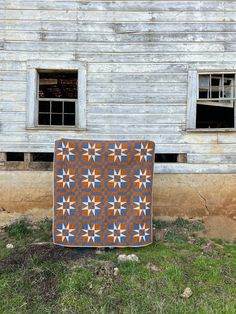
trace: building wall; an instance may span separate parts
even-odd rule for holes
[[[159,174],[154,176],[153,199],[153,207],[154,217],[166,216],[194,218],[201,218],[212,215],[224,215],[236,219],[236,197],[235,193],[236,187],[236,174]],[[11,214],[16,213],[16,218],[21,214],[31,214],[35,217],[44,217],[45,215],[52,216],[53,184],[53,173],[50,171],[0,171],[0,209],[4,209]]]
[[[188,70],[199,67],[231,70],[236,69],[236,2],[229,1],[89,1],[4,0],[0,2],[0,152],[53,152],[53,143],[56,138],[63,137],[102,139],[148,139],[156,141],[156,150],[160,153],[188,153],[188,164],[156,164],[156,173],[236,173],[236,132],[204,132],[192,133],[186,132],[186,112],[187,108]],[[85,62],[87,66],[87,130],[74,132],[60,131],[26,130],[27,90],[27,68],[29,62],[46,60]]]

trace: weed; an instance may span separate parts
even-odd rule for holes
[[[24,219],[9,225],[11,226],[7,226],[5,229],[9,237],[14,239],[19,240],[23,239],[27,237],[31,234],[32,234],[32,227],[30,223],[26,220]]]

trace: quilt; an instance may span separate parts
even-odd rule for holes
[[[152,191],[154,156],[154,142],[142,140],[130,141],[108,141],[63,139],[55,141],[54,164],[54,195],[53,238],[54,244],[73,247],[131,247],[144,246],[152,243]]]

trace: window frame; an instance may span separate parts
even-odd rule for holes
[[[27,121],[26,129],[36,129],[59,130],[57,129],[66,130],[86,130],[86,115],[87,77],[87,64],[85,63],[69,61],[70,62],[52,61],[47,61],[43,62],[28,62],[27,65]],[[38,72],[45,71],[55,71],[59,70],[64,71],[72,70],[77,71],[78,75],[78,97],[76,101],[75,116],[75,125],[71,126],[67,125],[39,125],[38,122],[38,89],[39,79]]]
[[[187,106],[187,114],[186,127],[186,131],[199,132],[219,132],[232,131],[236,131],[236,104],[234,107],[234,128],[196,128],[197,116],[197,102],[199,98],[199,75],[214,74],[212,75],[221,74],[232,74],[236,75],[236,69],[231,70],[227,70],[221,69],[220,70],[214,69],[208,69],[200,70],[192,69],[188,71],[188,83]]]

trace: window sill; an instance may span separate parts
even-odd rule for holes
[[[210,133],[218,132],[216,133],[223,132],[221,133],[230,132],[236,132],[236,128],[207,128],[191,129],[190,128],[188,129],[182,130],[188,133],[207,133],[212,132]]]
[[[38,131],[38,130],[42,131],[46,130],[44,131],[69,131],[67,132],[74,131],[84,131],[88,130],[86,128],[70,127],[54,126],[53,127],[47,126],[36,126],[34,127],[26,127],[26,130],[33,131]]]

